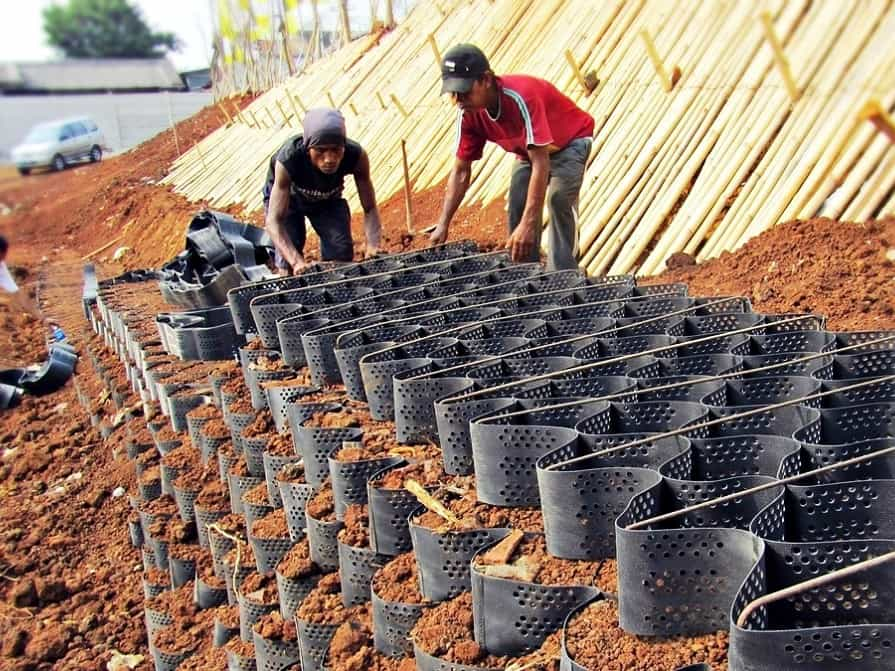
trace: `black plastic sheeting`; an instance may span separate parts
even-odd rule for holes
[[[36,370],[32,368],[7,369],[0,371],[0,408],[5,409],[17,406],[25,393],[40,396],[52,393],[64,385],[74,372],[78,356],[73,346],[63,343],[57,343],[50,346],[47,359]]]

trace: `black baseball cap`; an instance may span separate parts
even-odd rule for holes
[[[486,71],[490,70],[490,66],[486,56],[479,48],[471,44],[460,44],[451,48],[444,54],[441,65],[442,75],[442,88],[441,93],[465,93],[469,91],[475,81],[481,77]]]

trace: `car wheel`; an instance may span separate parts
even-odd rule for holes
[[[90,151],[89,157],[91,162],[99,162],[102,158],[102,151],[100,147],[94,144]]]
[[[55,171],[62,171],[66,167],[66,163],[64,158],[59,153],[53,157],[52,162],[52,166]]]
[[[24,167],[20,167],[19,166],[18,171],[22,176],[26,176],[30,174],[31,170],[30,168]]]

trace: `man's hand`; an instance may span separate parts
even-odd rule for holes
[[[292,274],[293,276],[302,274],[309,266],[308,262],[305,260],[303,256],[299,256],[291,263],[292,269]]]
[[[533,224],[523,220],[513,231],[507,240],[505,247],[510,253],[511,259],[515,262],[525,261],[529,259],[538,241],[536,239],[536,228]]]
[[[448,234],[448,226],[445,224],[438,224],[431,233],[429,239],[431,246],[443,244],[447,240]]]

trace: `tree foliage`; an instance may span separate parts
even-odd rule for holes
[[[51,46],[60,49],[68,58],[153,58],[162,56],[167,49],[176,50],[178,45],[175,35],[167,32],[155,32],[147,25],[140,12],[126,0],[69,0],[66,5],[51,5],[43,10],[44,30]]]

